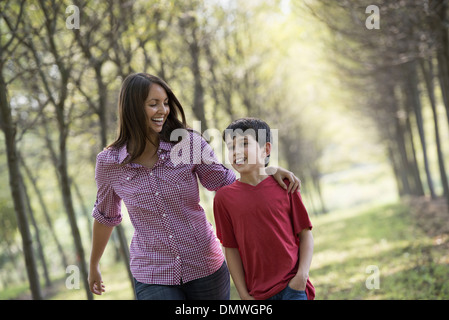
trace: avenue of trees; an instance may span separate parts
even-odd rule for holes
[[[261,106],[281,102],[282,92],[272,97],[264,88],[279,80],[275,68],[268,70],[261,68],[271,49],[267,44],[260,46],[256,43],[264,36],[255,26],[248,23],[255,14],[236,3],[208,3],[201,1],[24,1],[2,1],[0,9],[0,84],[1,116],[0,127],[4,134],[2,153],[6,156],[1,165],[2,175],[1,236],[1,256],[0,263],[19,270],[22,264],[21,257],[25,257],[26,273],[34,300],[43,298],[39,280],[41,268],[46,287],[51,285],[49,265],[54,263],[46,253],[46,242],[51,242],[57,252],[52,254],[52,260],[59,256],[62,271],[72,263],[67,256],[72,254],[62,243],[54,222],[64,214],[70,227],[76,258],[81,274],[81,282],[89,299],[93,297],[87,288],[87,240],[82,238],[81,224],[88,230],[92,203],[85,201],[83,173],[90,173],[89,184],[93,183],[93,169],[96,154],[109,143],[115,134],[116,101],[121,81],[130,73],[143,71],[156,74],[166,80],[181,98],[186,107],[190,126],[195,119],[201,121],[201,131],[211,128],[223,129],[231,120],[248,114],[263,117],[270,113]],[[24,281],[25,273],[5,270],[0,277],[5,288],[17,278]],[[118,253],[124,255],[126,264],[127,244],[123,232],[119,226],[115,240]],[[278,11],[277,3],[273,1],[268,9]],[[17,230],[20,234],[21,246],[16,243]],[[282,116],[288,119],[288,109],[284,108]],[[273,119],[273,128],[277,127],[280,119]],[[297,157],[288,162],[297,163]],[[45,231],[45,240],[39,236]]]
[[[316,110],[333,103],[327,90],[340,90],[344,104],[340,111],[351,110],[372,121],[377,129],[379,143],[383,146],[401,197],[412,196],[449,197],[447,156],[449,119],[449,0],[431,0],[377,1],[378,14],[366,11],[371,1],[330,0],[286,1],[150,0],[79,0],[67,1],[45,0],[6,0],[0,2],[0,128],[3,133],[0,138],[0,289],[28,281],[33,299],[44,299],[43,287],[51,287],[53,270],[65,271],[72,263],[79,267],[82,288],[89,300],[93,298],[86,282],[91,226],[90,214],[95,194],[94,172],[95,156],[115,137],[117,96],[122,80],[131,72],[148,72],[162,77],[173,89],[186,109],[189,126],[196,120],[201,122],[201,131],[211,128],[223,130],[230,121],[248,115],[268,120],[272,128],[279,128],[279,163],[300,176],[313,213],[319,214],[327,211],[323,196],[321,159],[326,152],[327,137],[324,131],[324,118],[316,117]],[[338,88],[326,89],[324,84],[308,78],[306,71],[314,54],[296,51],[297,45],[303,41],[311,46],[322,40],[323,55],[334,68],[333,76],[338,76]],[[117,259],[127,264],[127,240],[123,228],[117,227],[112,240]],[[379,20],[379,29],[368,29],[368,18]],[[61,227],[70,234],[61,234]]]
[[[444,196],[449,205],[448,169],[443,150],[448,144],[442,137],[447,137],[447,131],[441,131],[440,127],[448,128],[449,118],[449,0],[434,0],[378,1],[372,10],[372,1],[321,0],[319,1],[307,1],[305,5],[315,17],[331,30],[334,35],[333,40],[329,42],[329,48],[334,54],[334,62],[341,75],[340,79],[344,88],[351,91],[352,102],[348,103],[350,108],[359,110],[377,124],[379,135],[384,144],[396,179],[398,191],[401,196],[409,195],[416,196],[429,195],[434,199],[438,196]],[[432,175],[428,147],[430,139],[434,139],[437,153],[438,171]],[[424,114],[431,110],[431,121],[425,121]],[[436,180],[441,187],[442,192],[438,193],[435,188]],[[439,106],[443,106],[444,113],[438,112]]]

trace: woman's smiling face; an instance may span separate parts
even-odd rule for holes
[[[159,85],[155,83],[151,85],[149,93],[144,106],[147,117],[148,124],[151,129],[155,132],[159,133],[162,129],[165,122],[170,112],[170,108],[168,102],[168,97],[166,92],[164,88]]]

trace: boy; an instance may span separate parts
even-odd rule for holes
[[[228,126],[223,135],[229,151],[229,158],[234,169],[240,173],[240,178],[233,183],[218,190],[214,199],[214,212],[218,237],[222,243],[230,272],[241,299],[246,300],[258,299],[299,300],[314,299],[315,290],[308,278],[308,274],[313,252],[312,226],[299,192],[291,194],[280,187],[273,178],[265,174],[263,169],[268,163],[271,147],[270,127],[264,122],[253,118],[243,118],[235,121]]]

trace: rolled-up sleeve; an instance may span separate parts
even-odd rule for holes
[[[117,226],[122,221],[121,206],[121,200],[112,187],[111,177],[113,176],[112,172],[109,172],[111,165],[102,160],[104,156],[101,152],[97,157],[95,172],[95,176],[97,187],[97,195],[93,210],[91,215],[100,223],[109,226]]]
[[[217,159],[215,154],[212,148],[203,138],[198,135],[193,135],[194,139],[194,143],[201,143],[201,163],[196,165],[195,170],[202,185],[207,189],[211,191],[216,191],[222,187],[228,185],[232,183],[236,180],[236,176],[232,170],[227,168]]]

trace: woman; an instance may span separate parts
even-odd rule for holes
[[[130,266],[134,278],[137,299],[229,299],[230,291],[229,274],[219,242],[199,203],[199,192],[197,179],[209,190],[216,190],[233,182],[236,178],[233,172],[219,163],[207,142],[191,130],[187,131],[189,140],[200,145],[202,154],[209,154],[208,161],[185,161],[177,164],[170,160],[179,154],[173,148],[178,142],[170,141],[171,133],[176,129],[187,129],[183,107],[163,79],[147,74],[139,73],[130,75],[124,80],[119,97],[119,127],[117,140],[98,155],[95,174],[98,191],[92,215],[95,219],[94,224],[89,279],[90,291],[100,296],[105,290],[101,278],[99,262],[114,227],[121,222],[120,200],[124,202],[135,230],[130,247]],[[289,178],[294,191],[299,187],[299,181],[290,171],[278,170],[274,176],[284,188],[283,178]],[[182,149],[190,151],[190,160],[197,159],[195,152],[198,148]]]

